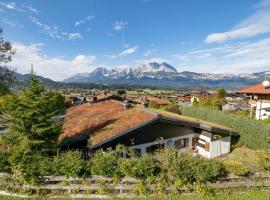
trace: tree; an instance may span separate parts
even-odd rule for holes
[[[12,57],[15,53],[15,51],[12,47],[10,43],[4,40],[3,35],[3,31],[0,27],[0,96],[5,94],[9,92],[8,88],[9,84],[14,80],[14,72],[11,70],[7,68],[6,64],[11,61]]]
[[[9,98],[6,102],[6,108],[4,112],[5,118],[9,121],[10,125],[9,133],[4,137],[4,142],[5,140],[14,152],[15,150],[14,154],[18,153],[18,157],[22,153],[24,154],[28,152],[38,151],[48,153],[55,149],[56,140],[58,139],[58,135],[61,129],[59,125],[55,123],[53,117],[60,113],[64,110],[64,98],[59,94],[54,93],[46,90],[45,86],[40,82],[33,73],[30,77],[28,87],[25,88],[20,96],[9,96]]]
[[[220,98],[225,98],[227,93],[225,89],[221,87],[219,88],[217,88],[216,93],[217,93],[217,97]]]

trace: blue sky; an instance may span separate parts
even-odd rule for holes
[[[62,80],[76,73],[90,72],[97,67],[103,67],[128,66],[133,67],[140,62],[159,61],[166,61],[181,71],[191,71],[211,73],[246,73],[270,70],[270,0],[257,1],[253,0],[130,0],[46,0],[0,1],[0,25],[4,30],[6,40],[12,42],[17,51],[11,66],[16,68],[18,72],[28,73],[32,62],[38,74],[57,80]]]

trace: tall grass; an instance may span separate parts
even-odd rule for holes
[[[264,123],[260,121],[243,116],[236,115],[225,111],[214,110],[210,108],[206,107],[192,106],[194,107],[184,107],[181,114],[193,117],[212,122],[220,124],[231,128],[240,134],[240,144],[250,148],[257,149],[270,149],[270,124]]]

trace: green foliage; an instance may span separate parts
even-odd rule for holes
[[[248,168],[249,167],[247,167],[240,162],[235,160],[226,160],[224,161],[223,162],[224,167],[226,171],[226,172],[236,175],[240,176],[244,176],[248,174],[250,172]]]
[[[200,100],[200,102],[198,104],[199,106],[203,106],[208,107],[213,109],[222,110],[222,105],[223,105],[225,101],[224,99],[216,98],[207,98]]]
[[[182,113],[180,108],[178,104],[177,106],[177,104],[173,102],[169,104],[168,105],[163,107],[164,110],[170,112],[175,113],[181,115]]]
[[[52,167],[53,174],[58,176],[75,177],[79,177],[85,174],[86,164],[82,157],[81,153],[78,151],[67,151],[67,152],[59,154],[53,158]]]
[[[147,105],[151,108],[158,109],[160,108],[160,105],[157,103],[153,101],[149,101],[151,102]]]
[[[122,95],[126,94],[126,90],[122,89],[118,89],[117,92],[118,95]]]
[[[171,180],[178,180],[184,183],[201,182],[205,182],[214,180],[223,173],[223,168],[221,163],[215,160],[209,160],[202,158],[196,158],[191,155],[187,154],[179,154],[177,150],[171,149],[166,149],[158,155],[160,164],[161,165],[162,173],[167,174]]]
[[[120,168],[122,174],[128,177],[132,177],[141,179],[145,179],[148,177],[156,176],[159,172],[159,167],[157,163],[157,160],[152,156],[147,154],[139,158],[134,157],[129,159],[125,159],[121,161]]]
[[[109,177],[118,177],[122,176],[121,171],[120,173],[119,165],[121,161],[121,159],[118,153],[118,152],[110,150],[109,150],[105,152],[103,151],[99,151],[94,154],[93,157],[90,158],[91,174],[96,175],[104,176]]]
[[[10,172],[10,168],[8,160],[9,156],[10,155],[6,152],[2,150],[0,150],[0,172]]]
[[[6,118],[10,124],[10,130],[8,135],[6,135],[6,141],[12,148],[15,152],[20,151],[41,151],[43,152],[48,151],[48,152],[55,148],[55,142],[58,138],[59,131],[62,129],[54,122],[52,118],[56,115],[63,111],[64,107],[64,100],[62,96],[58,94],[53,93],[46,90],[44,85],[39,81],[35,75],[31,75],[29,82],[29,85],[23,92],[21,96],[17,97],[13,96],[9,96],[6,102],[6,108],[4,112]]]
[[[217,97],[220,98],[225,98],[227,93],[225,89],[221,87],[219,88],[217,88],[216,93],[217,93]]]
[[[259,151],[255,154],[258,156],[259,160],[259,164],[262,169],[270,171],[270,151]]]
[[[211,109],[207,107],[185,107],[182,109],[183,115],[189,116],[212,122],[226,126],[233,129],[235,131],[240,134],[240,144],[250,148],[257,149],[270,149],[270,139],[269,135],[270,131],[270,125],[257,120],[242,116],[236,115],[223,111],[219,111]]]
[[[18,184],[38,184],[43,182],[43,176],[52,174],[50,173],[50,168],[51,159],[43,156],[39,153],[35,153],[31,155],[29,154],[23,155],[21,159],[19,160],[20,161],[16,160],[18,162],[12,161],[11,162],[12,156],[10,159],[12,175],[13,175],[13,181]]]
[[[9,93],[9,89],[8,87],[13,80],[14,80],[14,72],[6,67],[6,66],[4,65],[12,60],[12,56],[16,53],[15,52],[10,43],[4,40],[3,35],[3,31],[0,27],[0,96],[3,95],[4,95]]]

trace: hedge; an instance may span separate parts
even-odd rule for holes
[[[248,118],[248,117],[236,115],[225,111],[214,110],[207,107],[194,106],[190,107],[182,107],[182,114],[193,117],[212,122],[220,124],[231,128],[240,134],[240,144],[253,149],[261,149],[266,150],[270,149],[270,124],[268,124],[258,120]]]

